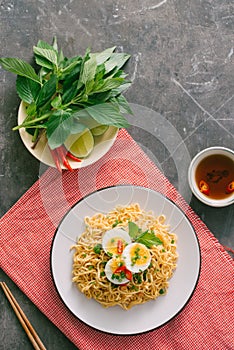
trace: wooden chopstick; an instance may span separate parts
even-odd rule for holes
[[[3,290],[13,309],[21,324],[24,329],[34,348],[34,349],[39,350],[46,350],[46,349],[36,332],[29,321],[21,308],[16,300],[8,287],[5,282],[0,282],[0,284]]]

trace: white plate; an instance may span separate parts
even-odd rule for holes
[[[166,323],[179,313],[190,299],[197,284],[200,271],[200,250],[198,240],[193,228],[190,222],[181,210],[172,202],[159,193],[149,189],[141,187],[128,185],[109,187],[93,193],[84,198],[74,205],[68,213],[64,217],[56,231],[51,249],[51,269],[53,278],[57,291],[65,304],[75,316],[90,326],[104,332],[121,335],[132,335],[152,330]],[[172,231],[176,233],[178,237],[178,250],[179,256],[177,268],[172,278],[170,279],[168,292],[165,296],[161,296],[154,300],[141,305],[135,306],[131,309],[127,311],[116,306],[105,309],[99,303],[92,299],[87,299],[76,287],[72,281],[72,259],[73,253],[70,249],[71,245],[76,242],[77,238],[84,230],[84,217],[93,215],[97,212],[107,213],[117,205],[125,205],[136,202],[140,204],[141,208],[147,210],[153,210],[155,215],[165,214]]]
[[[118,132],[118,128],[116,127],[110,126],[106,132],[102,135],[98,137],[95,137],[95,145],[93,150],[90,155],[86,158],[81,161],[83,162],[77,162],[69,159],[69,163],[70,163],[73,169],[81,168],[89,165],[95,162],[99,159],[106,154],[113,144],[117,136]],[[32,142],[32,136],[26,132],[25,128],[21,128],[19,131],[22,140],[24,144],[30,153],[36,158],[43,163],[49,166],[55,167],[55,165],[48,147],[47,142],[45,137],[42,137],[34,149],[32,147],[33,143]],[[26,116],[26,111],[25,104],[21,101],[18,112],[18,125],[22,123]],[[67,169],[62,165],[61,165],[62,169]]]

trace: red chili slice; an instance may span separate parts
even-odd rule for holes
[[[202,179],[199,183],[199,187],[200,191],[206,195],[209,195],[210,191],[209,185],[203,180]]]
[[[120,266],[114,271],[114,274],[124,272],[126,271],[126,266],[124,265]]]
[[[125,275],[128,280],[132,280],[132,272],[127,269],[126,268]]]
[[[233,181],[229,183],[226,188],[226,193],[232,193],[234,190],[234,181]]]
[[[117,252],[118,254],[122,254],[123,250],[123,241],[122,240],[118,240],[117,243]]]

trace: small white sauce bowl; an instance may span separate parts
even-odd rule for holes
[[[188,172],[188,181],[192,192],[199,200],[207,205],[214,207],[224,207],[230,205],[234,203],[234,191],[231,195],[224,199],[217,199],[209,198],[209,196],[204,195],[199,189],[195,179],[196,170],[199,163],[205,158],[211,155],[223,155],[229,158],[234,162],[234,151],[230,149],[223,147],[218,146],[214,146],[214,147],[207,148],[198,153],[192,160],[189,167]]]

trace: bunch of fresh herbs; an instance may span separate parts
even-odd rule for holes
[[[122,93],[130,86],[131,82],[126,80],[126,76],[122,68],[129,58],[128,54],[115,52],[115,46],[98,53],[91,53],[88,48],[83,57],[79,55],[71,58],[65,57],[62,50],[58,50],[56,37],[51,45],[41,39],[33,49],[34,55],[38,71],[33,68],[33,66],[21,59],[15,58],[0,58],[0,64],[4,69],[17,75],[16,86],[17,92],[21,100],[25,102],[27,115],[22,124],[12,128],[16,130],[23,127],[32,135],[32,141],[36,143],[43,131],[46,135],[51,151],[61,146],[70,134],[82,133],[87,127],[87,120],[93,120],[98,124],[126,128],[129,124],[123,114],[132,112],[129,105]]]

